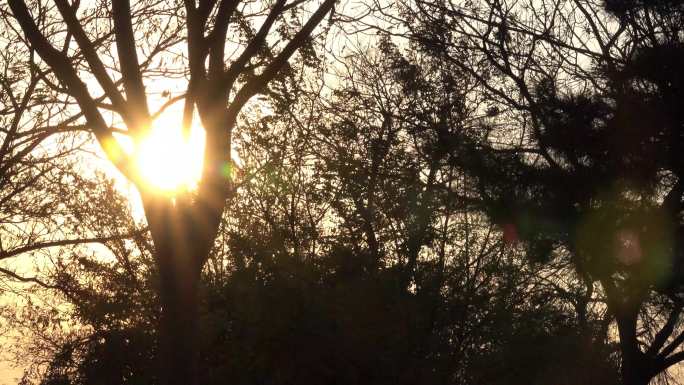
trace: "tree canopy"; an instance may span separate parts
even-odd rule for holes
[[[7,325],[25,335],[15,353],[26,369],[22,384],[550,384],[620,384],[677,383],[676,365],[684,359],[682,220],[684,180],[680,77],[684,9],[680,1],[501,1],[402,0],[395,2],[188,0],[121,1],[11,0],[0,6],[2,55],[0,110],[0,271],[15,292],[0,313]],[[201,169],[196,181],[167,190],[150,181],[149,158],[166,168],[182,167],[152,146],[179,158],[173,139],[187,144],[194,129],[202,132]]]

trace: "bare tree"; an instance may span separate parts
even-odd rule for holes
[[[160,331],[160,384],[194,384],[197,380],[197,294],[200,272],[212,247],[226,203],[232,194],[231,181],[225,171],[230,168],[231,134],[242,108],[251,97],[266,90],[268,83],[277,76],[298,49],[310,43],[310,36],[314,29],[333,8],[335,0],[326,0],[318,4],[302,1],[277,0],[256,4],[234,0],[168,1],[146,1],[131,5],[129,1],[99,2],[89,7],[63,0],[30,2],[14,0],[8,2],[11,14],[7,28],[23,31],[21,38],[54,74],[52,87],[66,101],[75,103],[82,118],[78,120],[93,134],[117,169],[139,189],[155,250],[154,255],[160,277],[159,293],[162,312]],[[186,76],[183,126],[189,127],[196,111],[207,134],[202,174],[196,191],[180,193],[173,197],[151,188],[133,165],[134,154],[128,155],[113,135],[119,130],[138,142],[150,127],[156,113],[150,111],[150,96],[146,93],[145,80],[161,73],[165,76]],[[160,50],[175,55],[175,60],[181,62],[178,72],[165,71],[164,63],[155,62],[155,71],[147,71],[150,60]],[[174,52],[166,42],[173,41],[181,28],[185,31],[181,46]],[[121,120],[126,129],[113,129],[106,119],[113,116]],[[270,37],[278,30],[281,40]]]
[[[41,69],[34,53],[20,42],[8,38],[4,32],[1,38],[6,48],[0,55],[0,168],[0,261],[57,247],[74,246],[86,243],[99,243],[128,236],[128,234],[90,234],[84,231],[78,231],[80,210],[73,210],[73,202],[82,194],[93,191],[87,183],[87,177],[80,175],[79,157],[86,150],[87,138],[82,134],[83,127],[74,123],[82,116],[78,113],[70,116],[65,105],[53,102],[46,80],[50,73]],[[16,275],[14,270],[2,267],[0,271],[15,278],[23,278]],[[63,187],[71,183],[76,189],[66,195]]]

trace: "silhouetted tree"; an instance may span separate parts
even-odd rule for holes
[[[452,150],[476,180],[483,198],[483,207],[493,220],[508,229],[511,238],[525,243],[532,258],[544,260],[568,258],[587,285],[600,284],[608,309],[616,321],[620,341],[623,384],[644,384],[684,358],[679,349],[684,337],[680,324],[681,304],[682,178],[681,170],[681,81],[678,70],[681,54],[682,11],[680,2],[608,2],[604,4],[578,0],[549,3],[474,2],[461,5],[450,2],[406,2],[403,17],[411,40],[422,49],[478,79],[482,99],[489,102],[491,118],[482,122],[487,134],[456,144]]]
[[[158,313],[157,300],[154,287],[157,277],[151,258],[139,258],[140,254],[151,256],[152,245],[143,228],[128,216],[130,206],[128,201],[110,181],[100,176],[96,181],[89,181],[91,189],[71,203],[73,210],[79,214],[79,231],[98,237],[114,232],[126,233],[126,237],[103,239],[98,248],[74,247],[45,255],[29,271],[11,275],[24,285],[14,284],[13,294],[2,305],[2,318],[29,339],[19,339],[16,343],[20,348],[15,358],[26,371],[23,384],[41,378],[48,383],[68,383],[87,377],[86,383],[122,383],[134,378],[148,383],[157,381],[156,369],[148,364],[156,358]],[[81,359],[83,369],[73,369]],[[147,338],[145,345],[139,342],[140,338]]]
[[[14,20],[8,20],[7,28],[20,29],[26,42],[54,74],[54,88],[67,100],[75,103],[83,116],[82,121],[94,135],[112,162],[139,190],[155,248],[154,253],[160,276],[159,289],[162,313],[160,328],[161,384],[197,384],[197,292],[201,268],[206,261],[232,188],[225,171],[231,168],[231,134],[241,109],[251,97],[266,90],[269,82],[279,74],[295,51],[310,44],[309,35],[334,6],[334,0],[326,0],[308,11],[300,2],[274,1],[255,5],[237,1],[185,1],[181,6],[174,2],[143,2],[132,5],[127,1],[91,4],[58,0],[53,5],[40,1],[33,4],[30,11],[25,1],[13,0],[8,2]],[[144,136],[156,114],[151,112],[144,82],[159,73],[163,77],[178,73],[189,76],[184,93],[185,106],[183,125],[190,128],[194,112],[198,113],[206,134],[204,167],[197,191],[172,197],[151,188],[131,164],[137,154],[127,155],[115,138],[104,111],[113,113],[127,129],[123,130],[135,143]],[[171,53],[172,47],[187,53],[175,57],[183,59],[182,64],[167,69],[163,61],[150,63],[150,59],[161,51]],[[231,35],[237,37],[242,49],[238,55],[226,55],[226,47],[232,44]],[[276,29],[284,43],[275,42],[270,38]],[[84,79],[98,86],[89,88]],[[152,65],[157,72],[145,72]],[[102,91],[103,99],[92,95]],[[119,79],[112,78],[113,72],[119,74]]]
[[[402,54],[391,42],[383,39],[379,48],[368,52],[359,50],[334,67],[339,82],[320,89],[321,76],[288,90],[288,81],[279,81],[272,115],[246,117],[236,130],[240,167],[233,210],[223,215],[223,225],[201,281],[200,383],[311,383],[436,384],[609,383],[616,378],[613,346],[596,342],[605,340],[607,332],[599,307],[586,306],[583,318],[578,315],[581,300],[593,301],[564,265],[531,265],[517,249],[506,244],[503,234],[466,204],[473,191],[449,151],[440,150],[440,130],[455,130],[450,121],[470,128],[465,108],[447,109],[464,95],[460,87],[443,88],[428,82],[416,89],[410,82],[425,75],[439,79],[439,67]],[[159,354],[154,347],[157,311],[154,302],[154,256],[143,242],[136,247],[107,243],[116,259],[108,262],[91,258],[74,259],[54,270],[54,277],[69,283],[70,294],[64,298],[75,307],[69,318],[92,329],[59,345],[43,383],[136,383],[154,380],[153,370],[143,364]],[[50,326],[33,323],[38,332],[51,334]]]
[[[82,163],[84,153],[88,153],[88,139],[80,132],[85,128],[73,123],[82,116],[78,113],[71,115],[66,107],[54,101],[48,89],[47,79],[50,75],[38,67],[38,58],[23,43],[7,40],[7,33],[3,30],[2,37],[6,45],[0,59],[0,257],[4,263],[0,270],[4,277],[13,280],[36,281],[18,274],[16,267],[30,265],[33,261],[25,259],[14,263],[14,259],[27,255],[48,255],[60,248],[69,248],[88,243],[98,243],[131,236],[129,233],[103,233],[97,234],[81,231],[84,214],[83,198],[97,191],[92,182],[95,170]]]

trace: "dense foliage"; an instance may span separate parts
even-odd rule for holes
[[[684,187],[682,92],[682,4],[677,1],[492,1],[406,0],[390,4],[367,3],[364,10],[341,5],[331,13],[324,36],[302,43],[301,52],[260,88],[258,100],[245,104],[229,134],[235,158],[226,165],[230,179],[217,234],[198,279],[198,384],[611,384],[634,385],[674,381],[668,370],[684,359],[682,218]],[[88,194],[48,197],[62,201],[72,234],[104,244],[98,250],[72,243],[28,278],[6,269],[9,278],[34,284],[25,295],[30,305],[15,313],[15,305],[5,306],[5,319],[28,336],[22,357],[31,360],[24,384],[160,384],[164,315],[160,288],[165,278],[155,240],[116,187],[99,174],[87,174],[64,154],[54,157],[72,179],[55,181],[53,188],[77,183]],[[278,43],[264,40],[234,84],[252,84],[255,68],[268,67]],[[235,34],[254,40],[258,13],[239,16]],[[295,13],[277,29],[283,39],[293,38],[301,24]],[[168,207],[194,207],[197,197],[186,191]],[[196,216],[175,216],[177,230],[201,225]],[[52,298],[59,311],[30,303],[35,298]],[[35,199],[37,192],[21,190],[17,195]],[[16,174],[13,180],[32,180],[31,174]],[[29,86],[14,86],[35,99]],[[0,111],[11,117],[17,106]],[[156,72],[150,78],[176,74]],[[221,21],[207,16],[213,27]]]

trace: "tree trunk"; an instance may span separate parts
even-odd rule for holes
[[[648,357],[640,350],[636,334],[638,309],[623,309],[616,314],[616,318],[620,339],[620,346],[622,355],[621,364],[622,385],[647,385],[653,377],[650,363]]]
[[[199,385],[199,300],[198,295],[201,268],[211,244],[208,240],[213,240],[216,226],[208,228],[199,227],[190,214],[192,210],[180,199],[173,201],[169,199],[145,196],[144,205],[155,247],[155,260],[159,276],[158,288],[160,311],[158,330],[158,377],[160,385]]]
[[[623,385],[648,385],[652,377],[644,366],[643,360],[635,360],[630,357],[626,357],[623,353],[622,362],[622,366],[621,370],[622,382]]]
[[[173,251],[168,254],[159,256],[160,279],[159,296],[161,311],[159,323],[159,379],[161,385],[199,385],[199,365],[198,300],[199,272],[190,253],[177,253]]]
[[[143,204],[154,243],[156,264],[159,270],[159,302],[161,309],[159,324],[159,381],[161,385],[199,385],[199,292],[200,274],[215,239],[226,203],[230,196],[230,178],[225,175],[225,168],[231,165],[230,158],[226,156],[225,148],[230,148],[230,131],[222,128],[232,128],[234,124],[226,124],[225,119],[215,119],[207,123],[218,124],[215,128],[206,124],[207,133],[202,180],[196,192],[177,196],[173,199],[155,194],[143,194]]]

